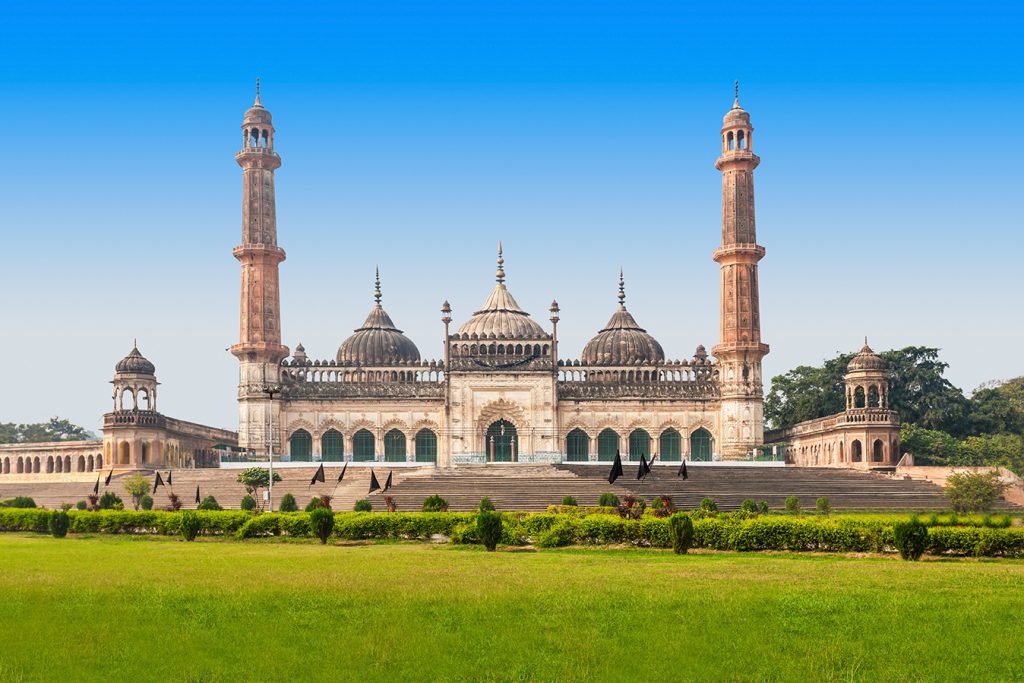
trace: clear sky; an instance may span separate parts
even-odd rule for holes
[[[768,250],[760,268],[766,377],[858,347],[866,333],[876,350],[914,344],[940,346],[952,380],[969,391],[984,381],[1023,374],[1024,194],[1019,116],[1024,104],[1024,12],[1020,3],[650,3],[646,2],[284,3],[54,3],[17,1],[0,7],[0,129],[4,138],[0,209],[4,262],[0,271],[0,353],[7,361],[0,397],[0,421],[39,421],[58,414],[97,431],[110,402],[112,369],[137,337],[142,352],[156,364],[163,413],[235,429],[237,362],[225,349],[237,340],[239,269],[230,249],[240,241],[241,172],[233,160],[256,75],[277,128],[279,241],[289,255],[281,270],[284,343],[328,359],[370,310],[374,265],[380,265],[386,309],[429,359],[442,356],[439,304],[448,298],[461,324],[492,288],[496,242],[503,240],[509,289],[545,327],[552,297],[562,305],[561,356],[574,357],[613,313],[619,265],[625,269],[629,309],[675,359],[718,341],[718,275],[710,253],[720,240],[719,129],[738,77],[762,164],[755,174],[759,240]]]

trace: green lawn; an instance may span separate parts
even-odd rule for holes
[[[301,542],[183,542],[172,538],[106,536],[54,539],[39,535],[2,534],[0,542],[0,681],[318,681],[497,681],[870,680],[874,682],[936,680],[1024,680],[1024,561],[934,560],[909,563],[886,557],[706,553],[677,557],[665,551],[578,549],[486,553],[476,548],[410,543],[330,546]]]

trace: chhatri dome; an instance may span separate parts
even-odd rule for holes
[[[517,339],[545,339],[550,337],[538,323],[532,320],[527,312],[521,309],[504,284],[505,274],[503,268],[502,248],[499,241],[496,278],[497,283],[480,310],[476,311],[471,318],[460,327],[457,334],[480,338]]]
[[[723,119],[723,124],[727,127],[731,124],[743,124],[749,126],[750,122],[750,115],[740,105],[738,97],[738,92],[739,86],[737,80],[735,83],[735,97],[733,106],[726,114]]]
[[[585,345],[580,361],[587,365],[627,365],[648,362],[664,362],[664,353],[660,344],[638,324],[625,307],[624,278],[620,270],[619,291],[618,298],[619,306],[605,327]]]
[[[336,358],[338,362],[364,365],[386,365],[399,363],[416,362],[420,361],[420,354],[415,344],[398,329],[381,305],[381,297],[379,270],[376,275],[374,296],[375,303],[363,325],[342,343],[338,350]]]
[[[885,364],[881,357],[874,352],[869,346],[865,337],[865,342],[862,348],[849,363],[847,367],[848,371],[881,370],[885,370]]]
[[[244,120],[244,124],[255,123],[259,123],[272,124],[272,119],[271,114],[268,110],[264,108],[261,102],[260,91],[260,82],[257,78],[256,85],[256,96],[253,106],[245,112]]]
[[[155,368],[154,364],[144,357],[137,348],[137,342],[133,341],[133,348],[126,356],[115,365],[115,373],[126,373],[150,375],[155,375]]]

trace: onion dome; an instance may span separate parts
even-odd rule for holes
[[[865,337],[865,344],[849,363],[847,369],[849,371],[881,370],[885,369],[884,361],[869,346]]]
[[[363,365],[389,365],[420,361],[420,354],[416,345],[397,328],[381,305],[380,279],[378,270],[375,285],[375,304],[363,325],[342,343],[338,350],[336,358],[339,363],[345,363]]]
[[[293,360],[301,362],[305,362],[307,359],[307,354],[305,353],[305,349],[301,342],[295,347],[293,354]]]
[[[707,363],[708,354],[705,347],[702,345],[698,345],[695,351],[694,358],[697,362],[702,363]]]
[[[605,327],[587,343],[581,355],[582,363],[588,365],[628,365],[643,363],[664,362],[664,353],[660,344],[638,324],[625,307],[624,279],[620,270],[619,293],[619,306]]]
[[[116,364],[115,369],[115,373],[123,373],[155,375],[155,368],[154,364],[141,355],[137,347],[137,343],[133,340],[133,347],[129,354]]]
[[[502,248],[499,242],[496,278],[497,283],[480,310],[474,312],[473,316],[460,327],[457,334],[480,338],[517,339],[545,339],[549,336],[538,323],[532,320],[527,312],[520,308],[504,284],[505,274],[503,268]]]
[[[255,101],[252,107],[245,112],[245,119],[244,123],[261,123],[272,124],[272,118],[270,112],[262,106],[260,95],[260,82],[257,78],[256,87],[256,94]]]

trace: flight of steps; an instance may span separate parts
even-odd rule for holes
[[[651,498],[668,494],[679,509],[694,509],[705,496],[714,500],[722,511],[738,509],[744,499],[765,500],[774,510],[782,507],[787,496],[796,495],[804,508],[813,508],[818,497],[825,495],[836,509],[942,510],[949,507],[941,488],[929,482],[896,479],[880,474],[833,468],[722,466],[689,466],[687,480],[676,476],[676,466],[656,466],[644,481],[636,481],[637,466],[630,463],[614,485],[607,484],[608,467],[576,464],[548,465],[478,465],[441,469],[431,467],[373,468],[382,487],[390,470],[395,474],[391,494],[399,511],[419,511],[426,497],[436,493],[447,499],[451,510],[474,510],[482,497],[488,496],[499,510],[539,511],[560,503],[565,495],[572,495],[580,505],[596,505],[601,492],[610,491],[621,497],[630,494]],[[275,507],[285,493],[293,493],[301,510],[312,496],[331,495],[334,510],[351,510],[356,500],[367,498],[378,512],[386,509],[383,491],[369,494],[370,468],[350,466],[343,482],[337,482],[340,467],[327,466],[324,483],[308,485],[317,467],[276,469],[284,480],[274,486]],[[198,484],[201,498],[212,494],[225,509],[237,509],[245,492],[236,480],[239,470],[231,469],[173,470],[173,488],[186,509],[195,507],[195,491]],[[23,495],[33,496],[37,504],[51,509],[86,498],[95,482],[58,481],[5,482],[0,477],[0,499]],[[122,482],[127,473],[114,476],[109,488],[131,505]],[[155,510],[169,506],[169,487],[163,486],[155,493]],[[1004,501],[998,502],[997,510],[1016,509]]]

